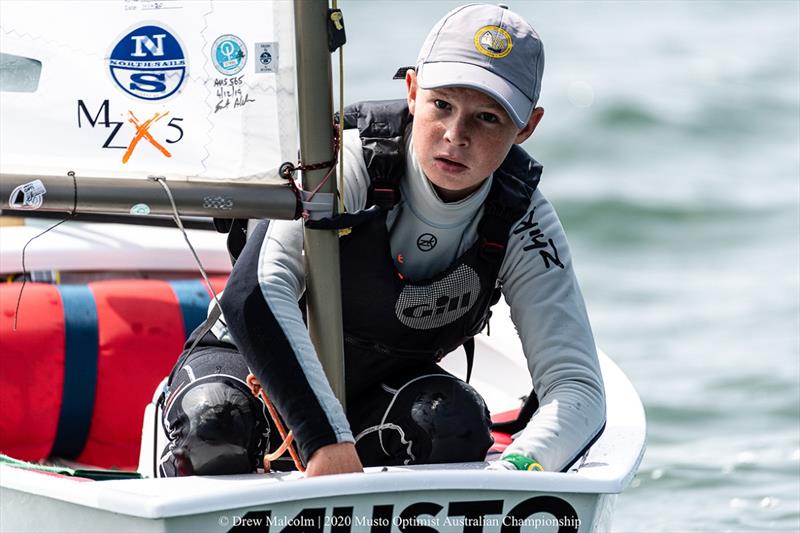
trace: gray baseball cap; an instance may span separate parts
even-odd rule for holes
[[[424,89],[451,87],[465,87],[479,90],[491,96],[505,108],[516,125],[521,129],[527,123],[539,97],[544,65],[544,55],[542,43],[538,35],[524,19],[503,5],[471,4],[456,8],[443,17],[431,30],[420,52],[416,65],[418,86]]]

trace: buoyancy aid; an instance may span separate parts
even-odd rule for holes
[[[412,118],[405,100],[380,102],[364,102],[347,107],[344,114],[344,128],[358,128],[367,170],[371,181],[367,196],[367,206],[377,205],[381,213],[375,216],[375,207],[364,211],[367,221],[353,224],[351,232],[340,239],[342,292],[348,296],[342,300],[347,376],[360,376],[359,381],[367,383],[420,360],[435,361],[471,340],[487,324],[491,306],[499,300],[501,288],[498,278],[511,228],[527,211],[540,178],[542,167],[515,144],[495,174],[478,226],[478,240],[444,271],[426,280],[407,280],[399,273],[392,258],[386,222],[386,214],[400,199],[399,183],[406,169],[404,134]],[[348,394],[358,394],[358,388],[348,386]],[[348,216],[352,222],[358,213]]]
[[[134,468],[139,456],[142,412],[152,398],[153,390],[169,369],[188,334],[204,319],[210,297],[201,280],[116,279],[64,285],[29,283],[21,299],[15,330],[16,303],[22,285],[18,283],[0,285],[0,403],[0,450],[17,458],[33,462],[55,456],[101,467]],[[224,286],[225,278],[211,278],[217,292]]]

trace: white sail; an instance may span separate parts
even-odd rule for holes
[[[245,180],[276,175],[276,170],[284,161],[297,161],[293,7],[291,2],[188,0],[109,0],[101,2],[39,1],[3,1],[0,13],[0,174],[64,176],[70,171],[81,177],[143,178],[156,175],[172,180]]]

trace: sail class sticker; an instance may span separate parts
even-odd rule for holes
[[[220,36],[216,39],[211,48],[211,59],[216,69],[222,74],[226,76],[231,76],[237,74],[244,68],[247,59],[246,48],[243,41],[239,37],[230,34]]]
[[[153,101],[165,100],[178,92],[187,78],[188,65],[184,48],[173,33],[161,25],[147,24],[135,28],[127,33],[114,44],[108,59],[108,65],[112,79],[125,93],[140,100]]]
[[[278,42],[257,42],[255,45],[255,54],[256,58],[255,62],[256,74],[267,73],[276,73],[278,68]]]

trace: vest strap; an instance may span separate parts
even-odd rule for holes
[[[444,350],[440,348],[436,350],[413,350],[397,348],[373,341],[360,338],[350,334],[345,333],[344,338],[345,343],[366,350],[380,354],[384,356],[403,358],[411,360],[415,360],[430,361],[436,363],[440,362],[445,355]]]
[[[356,227],[375,218],[381,213],[381,209],[377,206],[373,206],[368,209],[352,213],[343,213],[334,215],[330,217],[314,220],[310,219],[304,222],[305,226],[310,229],[338,230]]]
[[[180,356],[169,376],[167,381],[166,386],[158,400],[158,403],[162,403],[169,391],[170,386],[174,380],[175,376],[183,367],[185,362],[197,347],[205,335],[209,333],[217,321],[222,316],[222,311],[219,305],[215,303],[208,315],[205,321],[196,333],[196,335],[192,343]]]
[[[464,350],[466,355],[467,368],[466,373],[466,382],[469,383],[470,381],[473,367],[474,359],[475,344],[474,337],[470,337],[468,340],[463,343]]]
[[[533,389],[523,403],[516,418],[507,422],[493,423],[491,427],[492,431],[500,432],[512,435],[521,431],[525,428],[539,406],[538,398]]]
[[[384,210],[390,210],[400,199],[399,182],[405,171],[405,149],[403,138],[406,128],[413,118],[408,111],[406,100],[392,100],[379,102],[362,102],[346,107],[344,115],[344,127],[348,129],[357,128],[362,142],[362,149],[371,183],[367,192],[367,207],[375,205]]]

